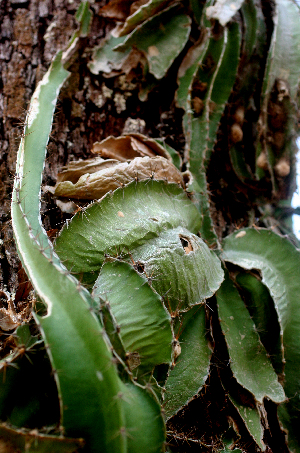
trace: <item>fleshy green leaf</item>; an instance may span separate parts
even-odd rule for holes
[[[146,276],[151,279],[153,288],[167,301],[167,307],[171,312],[176,311],[181,311],[210,297],[217,291],[223,280],[223,272],[219,258],[208,247],[202,239],[197,236],[192,234],[186,229],[180,227],[161,232],[158,236],[148,240],[145,244],[132,250],[132,256],[135,262],[139,263],[143,268]]]
[[[280,237],[271,231],[260,229],[244,229],[227,237],[223,244],[223,259],[248,269],[259,269],[262,276],[262,281],[268,288],[273,299],[277,311],[283,339],[285,366],[285,378],[284,389],[289,401],[279,407],[279,412],[282,416],[281,420],[290,431],[289,441],[291,440],[293,448],[299,449],[299,433],[298,426],[300,403],[300,390],[299,377],[300,355],[299,339],[300,335],[300,314],[299,305],[300,283],[300,253],[285,237]]]
[[[164,307],[160,297],[149,286],[147,280],[137,273],[129,263],[114,261],[116,262],[106,262],[103,266],[99,276],[95,283],[93,294],[100,297],[109,303],[111,311],[118,325],[120,335],[126,351],[128,355],[136,354],[138,361],[136,366],[143,372],[150,371],[157,365],[163,363],[170,363],[172,350],[172,334],[171,329],[170,316]]]
[[[181,158],[178,152],[173,148],[169,145],[165,143],[165,141],[161,139],[155,139],[155,140],[159,145],[163,146],[167,153],[171,156],[173,164],[174,164],[176,168],[180,170],[181,168],[182,163]]]
[[[278,160],[278,149],[272,145],[266,138],[266,134],[269,129],[270,117],[277,115],[276,109],[273,113],[274,105],[270,102],[272,94],[274,88],[276,88],[277,94],[275,102],[275,106],[281,110],[283,118],[281,126],[277,124],[275,129],[285,135],[284,149],[279,150],[280,155],[284,154],[285,159],[292,168],[290,170],[290,176],[293,180],[293,164],[295,149],[294,137],[296,109],[295,108],[300,76],[300,56],[299,52],[300,40],[300,32],[299,25],[300,13],[298,5],[294,2],[289,0],[280,0],[275,2],[274,28],[266,66],[262,90],[262,101],[263,107],[261,112],[262,134],[263,138],[262,142],[264,155],[268,165],[268,169],[271,175],[273,189],[276,191],[278,187],[274,172],[274,168]],[[258,168],[257,173],[261,173]]]
[[[150,0],[145,3],[142,3],[140,7],[132,14],[127,18],[125,22],[120,31],[118,31],[118,35],[121,36],[128,34],[135,29],[137,25],[139,25],[146,20],[150,18],[166,7],[170,2],[170,0]]]
[[[261,341],[270,357],[273,366],[277,374],[283,373],[283,354],[279,323],[273,301],[266,286],[261,282],[259,278],[249,273],[241,272],[236,275],[236,282],[246,299],[246,304],[250,314],[254,322]]]
[[[186,71],[185,76],[179,81],[184,84],[179,90],[178,96],[179,104],[184,98],[191,76],[199,64],[199,68],[193,77],[194,96],[190,101],[190,108],[186,110],[184,121],[185,134],[187,138],[186,147],[186,152],[189,159],[189,169],[192,175],[192,181],[188,188],[195,193],[196,204],[203,216],[201,231],[203,238],[211,245],[216,245],[218,241],[212,223],[210,213],[209,200],[205,170],[211,155],[220,121],[233,86],[236,76],[239,60],[241,37],[239,23],[234,23],[224,30],[223,36],[217,40],[210,36],[208,46],[204,45],[203,49],[199,50],[198,56],[195,63]],[[202,107],[195,108],[196,100]]]
[[[243,3],[241,10],[243,16],[245,27],[245,51],[248,56],[252,55],[253,50],[254,50],[261,27],[264,28],[264,24],[259,21],[258,16],[259,12],[259,8],[257,4],[254,4],[254,0],[250,0],[246,2],[240,2]]]
[[[190,141],[188,145],[190,149],[189,153],[190,157],[190,169],[197,182],[197,175],[203,171],[202,165],[209,160],[213,147],[219,123],[229,97],[236,76],[239,59],[241,37],[239,25],[235,22],[225,29],[222,38],[216,40],[211,36],[208,48],[196,76],[197,80],[206,86],[204,90],[203,107],[203,111],[198,115],[196,111],[190,120]]]
[[[132,384],[133,383],[123,384],[122,393],[123,391],[122,399],[125,412],[126,422],[126,432],[123,434],[127,437],[128,447],[128,453],[139,453],[143,452],[156,453],[162,453],[164,450],[164,445],[166,434],[164,425],[162,419],[161,407],[150,385],[146,390]]]
[[[98,321],[89,310],[92,303],[90,295],[68,272],[54,252],[45,232],[41,227],[39,211],[39,197],[42,173],[47,145],[55,106],[60,87],[68,74],[64,69],[59,54],[38,86],[31,100],[24,137],[21,141],[18,154],[17,169],[18,176],[15,181],[12,208],[12,218],[17,247],[24,266],[38,295],[47,307],[47,315],[43,317],[33,314],[40,327],[51,362],[57,385],[61,412],[61,421],[65,428],[68,436],[83,436],[93,452],[101,448],[104,452],[109,446],[110,452],[114,448],[126,451],[126,441],[119,437],[113,437],[123,423],[124,413],[119,403],[115,402],[115,416],[112,420],[107,412],[107,407],[118,392],[120,381],[111,360],[111,353],[102,336],[103,333]],[[105,434],[98,436],[105,425]],[[87,336],[87,332],[95,332],[94,336]],[[99,373],[103,376],[103,380],[98,379]],[[72,342],[65,340],[72,337]]]
[[[187,52],[179,69],[178,74],[178,88],[176,92],[176,101],[178,106],[186,111],[192,109],[191,102],[191,89],[192,83],[197,72],[202,62],[205,55],[210,42],[207,35],[206,35],[200,45],[198,44],[190,48]],[[189,116],[185,115],[184,117],[183,126],[187,132]],[[188,112],[185,112],[191,114],[192,111]]]
[[[89,31],[92,18],[92,13],[89,7],[89,1],[86,1],[81,3],[78,9],[75,17],[80,24],[80,29],[78,33],[80,37],[85,37],[87,36]]]
[[[251,407],[243,405],[239,403],[229,394],[229,399],[233,404],[244,422],[249,432],[257,444],[264,452],[265,446],[263,442],[263,438],[264,432],[260,417],[259,410],[255,407]]]
[[[74,273],[85,274],[83,281],[94,283],[98,275],[106,254],[107,255],[115,256],[120,255],[125,256],[136,247],[145,243],[150,239],[159,235],[161,231],[181,225],[193,233],[197,233],[200,227],[201,222],[199,214],[196,208],[186,195],[183,190],[174,184],[168,184],[150,180],[145,182],[134,182],[123,188],[117,189],[113,194],[109,193],[99,202],[93,203],[83,212],[77,214],[68,225],[64,227],[56,241],[55,249],[65,264],[71,268]],[[94,271],[94,276],[90,274]]]
[[[276,402],[281,402],[285,400],[285,395],[282,387],[272,366],[269,358],[262,344],[261,344],[253,322],[237,290],[228,275],[216,294],[218,305],[218,312],[222,330],[227,344],[230,360],[230,365],[234,376],[241,385],[252,393],[257,401],[261,403],[266,396]]]
[[[116,369],[106,335],[93,311],[94,302],[91,296],[69,272],[63,265],[53,250],[52,245],[41,225],[39,210],[39,195],[45,156],[55,106],[60,87],[68,73],[64,70],[60,53],[38,86],[32,98],[23,137],[19,149],[12,204],[12,222],[18,251],[28,275],[39,297],[47,308],[47,314],[43,316],[33,313],[45,342],[45,347],[51,362],[53,374],[56,382],[60,407],[60,421],[68,436],[84,437],[87,447],[91,453],[102,452],[127,452],[127,437],[123,435],[126,427],[125,409],[120,397],[123,386]],[[154,420],[148,420],[160,431],[164,431],[164,423],[162,417],[157,415]],[[26,411],[36,411],[32,405],[27,404]],[[160,446],[155,445],[156,451],[161,451],[162,441]],[[153,447],[148,443],[149,451],[153,452]],[[142,409],[142,404],[136,403]],[[20,411],[22,418],[24,414]]]
[[[181,314],[177,321],[175,328],[178,338],[180,344],[181,352],[176,361],[174,368],[170,370],[165,387],[164,408],[167,418],[171,417],[194,397],[204,384],[208,375],[211,353],[206,336],[205,313],[205,309],[204,305],[194,307],[187,312]]]
[[[290,95],[293,101],[296,97],[299,84],[300,68],[300,56],[298,51],[300,43],[300,34],[299,23],[300,13],[298,5],[294,2],[289,0],[280,0],[276,2],[276,14],[274,18],[274,28],[271,45],[268,55],[268,59],[263,88],[263,95],[269,95],[273,87],[275,80],[279,79],[287,83]]]

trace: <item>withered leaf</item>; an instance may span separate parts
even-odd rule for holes
[[[82,175],[96,173],[94,172],[105,170],[103,169],[109,168],[115,165],[118,161],[115,159],[106,160],[99,157],[89,159],[69,162],[68,166],[63,167],[61,172],[59,173],[57,178],[57,182],[70,181],[73,183],[76,183]]]
[[[101,8],[100,13],[102,16],[106,17],[120,21],[125,21],[125,20],[130,13],[130,9],[133,2],[133,0],[111,0],[109,3]]]
[[[87,199],[91,200],[101,198],[108,192],[116,189],[135,180],[138,181],[150,179],[160,180],[164,180],[169,183],[176,183],[184,186],[182,176],[179,170],[174,166],[172,162],[161,156],[151,157],[137,157],[130,161],[120,162],[114,161],[113,165],[105,168],[94,173],[89,173],[83,174],[75,184],[71,181],[63,181],[56,184],[54,193],[56,196],[73,198],[78,199]]]
[[[159,144],[154,140],[147,137],[141,134],[136,133],[122,136],[116,138],[116,137],[111,136],[100,142],[95,142],[91,151],[100,155],[101,157],[109,159],[117,159],[120,161],[126,161],[138,157],[143,157],[147,156],[150,157],[161,156],[171,161],[171,157],[164,147]]]
[[[4,331],[12,331],[20,325],[27,320],[30,314],[31,308],[29,303],[22,311],[18,313],[15,308],[14,304],[11,298],[4,291],[0,291],[0,299],[6,299],[7,308],[0,308],[0,328]]]

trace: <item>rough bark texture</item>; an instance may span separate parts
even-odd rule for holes
[[[15,169],[16,156],[27,105],[37,83],[43,75],[58,47],[63,46],[74,28],[74,11],[79,2],[47,1],[5,1],[0,6],[1,39],[0,48],[0,67],[2,91],[0,95],[1,123],[0,171],[1,197],[0,205],[1,225],[1,262],[0,285],[10,291],[16,290],[16,273],[19,263],[14,244],[10,220],[10,200]],[[55,156],[55,162],[51,159],[47,166],[46,173],[53,177],[56,165],[61,157],[61,148],[58,142],[56,147],[59,155]],[[50,24],[54,24],[48,34],[49,38],[45,43],[43,37]],[[58,141],[62,141],[62,134],[59,134]]]

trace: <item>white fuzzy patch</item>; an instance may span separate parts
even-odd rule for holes
[[[32,98],[29,108],[27,117],[26,122],[27,127],[30,128],[33,123],[34,120],[36,119],[39,112],[39,108],[40,104],[39,101],[39,97],[42,85],[46,85],[49,81],[49,76],[50,72],[48,71],[43,78],[39,83],[37,86]]]
[[[37,116],[39,112],[39,101],[37,97],[33,97],[33,98],[30,104],[27,120],[27,127],[30,128]]]
[[[238,233],[237,233],[235,237],[237,238],[244,237],[246,235],[246,231],[242,231]]]

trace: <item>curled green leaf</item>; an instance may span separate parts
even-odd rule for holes
[[[100,202],[95,202],[83,211],[76,214],[70,223],[64,227],[56,241],[55,249],[67,266],[75,273],[82,276],[84,282],[93,284],[97,277],[105,257],[109,255],[113,257],[125,256],[135,248],[145,243],[150,239],[159,235],[162,230],[175,228],[180,225],[193,233],[197,233],[202,223],[197,209],[181,188],[174,184],[169,184],[151,179],[143,182],[133,182],[126,186],[106,195]]]
[[[211,353],[206,336],[205,313],[205,307],[203,303],[202,305],[194,307],[185,313],[182,313],[176,320],[175,329],[177,341],[179,342],[180,352],[169,372],[165,387],[164,401],[163,405],[167,419],[170,418],[192,399],[203,386],[209,373],[209,369]]]
[[[120,337],[124,345],[128,359],[129,365],[132,369],[138,369],[139,374],[147,371],[151,371],[155,366],[161,363],[170,363],[171,359],[172,347],[171,319],[164,307],[160,297],[149,286],[147,280],[140,275],[135,270],[129,263],[114,261],[112,262],[106,262],[101,269],[100,274],[95,283],[93,292],[94,297],[99,296],[109,304],[112,313],[117,323]]]
[[[222,330],[224,334],[228,349],[230,360],[230,366],[234,376],[241,385],[252,393],[257,401],[262,403],[265,396],[277,403],[282,402],[286,399],[285,394],[275,372],[265,349],[260,341],[249,313],[232,281],[227,277],[216,294],[218,305],[218,311]]]
[[[293,448],[298,448],[300,439],[297,427],[300,405],[299,367],[300,361],[300,350],[299,346],[300,330],[300,314],[299,309],[300,277],[299,273],[300,265],[300,253],[285,237],[281,237],[271,231],[260,229],[244,229],[229,236],[224,240],[222,256],[224,260],[231,262],[247,269],[258,269],[261,273],[263,283],[267,286],[274,301],[280,325],[284,351],[285,369],[284,367],[285,377],[284,389],[289,401],[278,408],[282,422],[289,431],[289,440]]]

